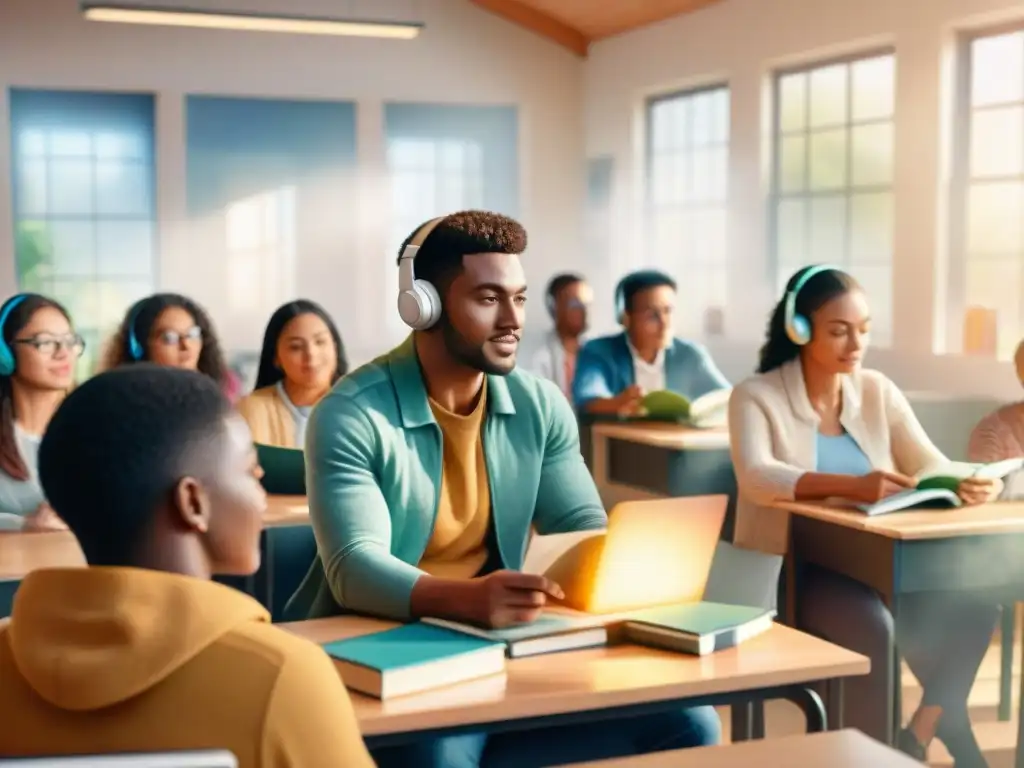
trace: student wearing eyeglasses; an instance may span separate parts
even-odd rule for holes
[[[37,459],[40,442],[51,418],[73,383],[76,363],[84,350],[84,340],[74,331],[69,314],[59,303],[37,294],[25,293],[13,296],[0,306],[0,530],[42,531],[67,529],[46,502],[38,480]]]
[[[191,299],[179,294],[161,293],[152,295],[137,302],[128,310],[115,337],[108,348],[103,368],[110,369],[123,365],[144,361],[186,370],[195,370],[208,376],[218,383],[225,394],[234,402],[237,395],[237,383],[225,361],[219,341],[210,318],[204,309]]]

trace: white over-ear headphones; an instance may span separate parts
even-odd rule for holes
[[[433,326],[440,319],[442,307],[440,297],[436,288],[428,281],[415,278],[414,261],[418,251],[435,227],[447,217],[442,216],[434,219],[421,226],[404,249],[399,260],[399,285],[398,308],[401,319],[414,330],[426,330]]]

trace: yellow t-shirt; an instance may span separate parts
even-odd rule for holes
[[[470,414],[463,416],[448,411],[431,399],[429,405],[442,432],[443,456],[441,487],[432,535],[419,566],[424,571],[440,578],[465,579],[474,577],[487,561],[488,553],[486,538],[491,515],[490,492],[483,448],[482,429],[486,408],[486,379],[478,403]]]

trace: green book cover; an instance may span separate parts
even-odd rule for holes
[[[255,443],[258,461],[264,472],[262,484],[268,493],[278,495],[306,495],[304,451],[298,449],[294,449]]]
[[[324,644],[323,648],[331,657],[381,672],[413,667],[458,656],[497,647],[504,649],[502,644],[418,622],[404,625],[384,631]]]
[[[624,618],[627,623],[635,623],[649,625],[697,636],[702,636],[734,629],[762,618],[767,614],[774,614],[774,610],[755,607],[723,604],[708,602],[691,603],[654,607],[631,612]]]
[[[642,418],[650,420],[660,420],[686,422],[695,425],[717,426],[724,423],[731,389],[722,389],[710,392],[692,400],[679,393],[667,390],[654,391],[645,395],[641,402]]]
[[[970,477],[974,477],[982,479],[1001,479],[1024,468],[1024,459],[1016,458],[986,464],[959,462],[952,463],[948,469],[939,474],[933,474],[919,478],[916,488],[920,490],[948,490],[956,493],[961,481]]]

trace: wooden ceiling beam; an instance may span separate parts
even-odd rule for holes
[[[590,41],[582,32],[518,0],[471,0],[472,3],[496,15],[546,38],[572,51],[582,57],[586,57]]]

